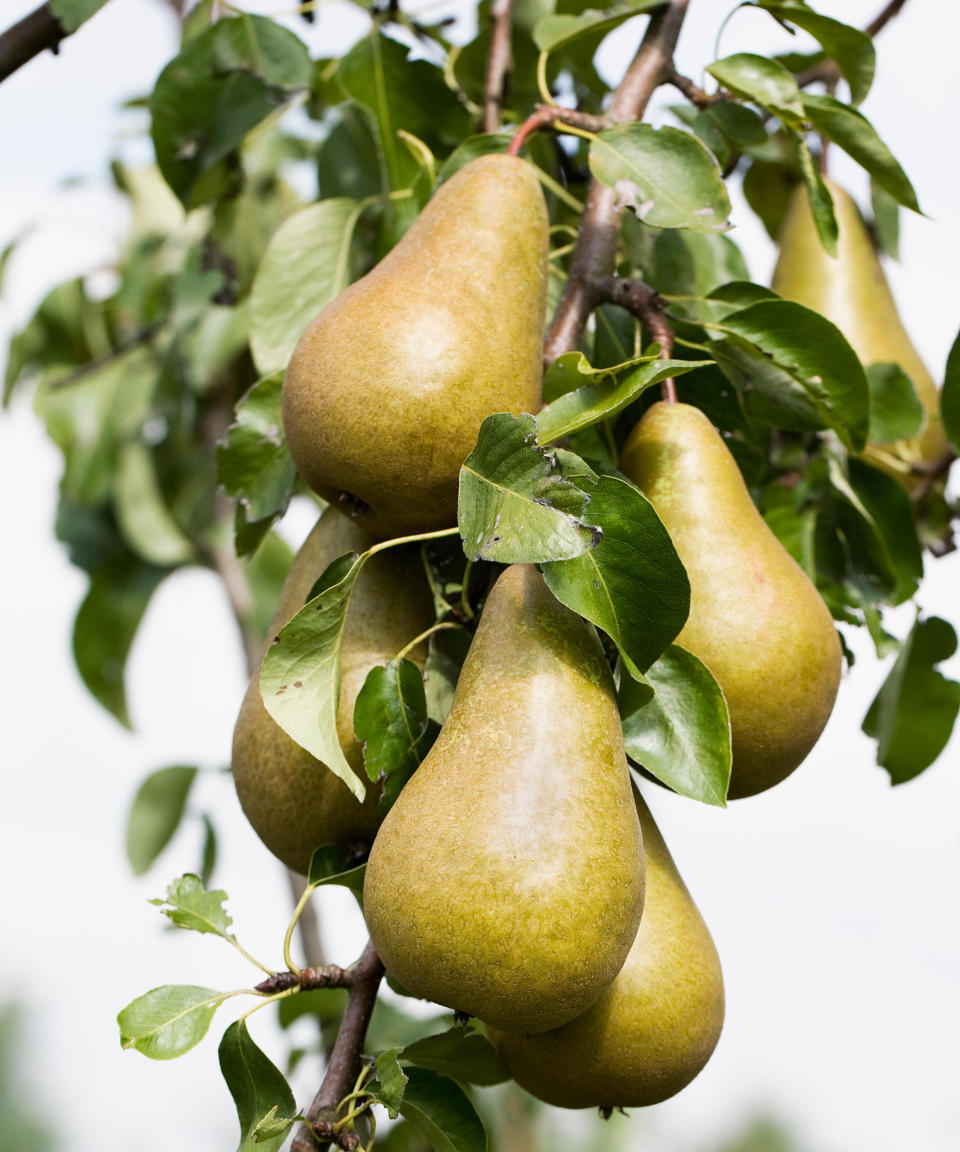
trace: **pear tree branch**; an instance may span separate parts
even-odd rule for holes
[[[609,302],[617,305],[637,317],[660,347],[661,358],[669,359],[672,354],[674,343],[674,332],[665,316],[665,301],[648,285],[640,279],[610,276],[597,278],[592,286],[598,302]],[[675,403],[677,399],[675,383],[672,377],[663,381],[662,390],[664,399]]]
[[[372,944],[369,940],[359,960],[342,974],[339,982],[320,986],[349,987],[349,998],[321,1085],[305,1114],[306,1123],[301,1126],[293,1140],[290,1152],[316,1152],[335,1139],[333,1131],[337,1107],[354,1085],[360,1070],[362,1048],[384,970],[383,965]]]
[[[0,83],[33,58],[48,49],[57,54],[61,41],[69,35],[54,15],[49,5],[45,3],[0,34]]]
[[[512,0],[494,0],[490,14],[492,32],[485,79],[482,131],[486,133],[496,133],[501,127],[500,115],[505,88],[506,77],[511,65],[511,44]]]
[[[620,234],[619,218],[614,191],[595,178],[590,183],[569,275],[545,342],[544,359],[547,366],[560,355],[576,348],[589,315],[598,303],[597,281],[613,274]],[[666,9],[652,17],[643,40],[623,79],[613,94],[606,117],[611,124],[641,120],[653,93],[670,73],[675,48],[688,6],[688,0],[671,0]]]

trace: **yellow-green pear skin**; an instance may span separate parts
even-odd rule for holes
[[[713,940],[682,879],[647,806],[637,792],[636,803],[643,834],[646,862],[646,897],[640,927],[624,966],[598,1000],[582,1015],[555,1030],[535,1035],[487,1029],[513,1080],[544,1102],[567,1108],[648,1106],[664,1101],[684,1088],[701,1071],[716,1047],[724,1019],[724,991],[720,963]]]
[[[364,912],[371,938],[389,973],[412,993],[498,1026],[533,1032],[548,1030],[583,1012],[616,976],[633,942],[643,903],[644,863],[640,828],[632,798],[612,678],[593,627],[556,601],[534,566],[513,566],[502,573],[490,593],[458,683],[454,703],[438,739],[389,812],[375,840],[365,875]]]
[[[705,662],[724,692],[730,715],[733,755],[729,797],[751,796],[780,782],[808,755],[831,714],[841,674],[841,648],[831,615],[813,584],[771,531],[754,505],[736,462],[717,430],[700,410],[687,404],[659,401],[649,408],[630,434],[620,459],[621,470],[645,492],[664,524],[690,577],[690,615],[675,642]]]
[[[337,733],[347,761],[367,786],[367,797],[361,805],[342,781],[283,731],[264,708],[259,690],[259,670],[251,679],[240,709],[233,736],[232,769],[239,800],[247,818],[265,845],[290,868],[306,875],[312,853],[319,845],[372,839],[379,824],[379,788],[369,782],[364,770],[362,752],[353,730],[353,706],[370,668],[387,662],[434,621],[434,610],[418,552],[393,548],[371,558],[360,573],[350,603],[344,633],[341,660],[341,685],[337,716]],[[332,509],[326,509],[294,559],[268,634],[272,638],[304,605],[316,580],[333,560],[350,551],[362,552],[376,541]],[[422,666],[426,655],[421,647],[409,656]]]
[[[377,536],[390,537],[445,528],[456,522],[459,469],[474,445],[483,419],[492,412],[535,413],[541,405],[542,341],[547,285],[548,220],[545,202],[532,165],[506,155],[488,155],[469,162],[440,187],[408,232],[374,268],[325,307],[303,334],[286,369],[283,390],[283,421],[295,465],[308,485]]]
[[[937,461],[947,450],[937,387],[905,330],[872,240],[852,196],[828,180],[838,226],[838,256],[830,257],[820,243],[805,188],[796,189],[779,236],[780,251],[771,286],[781,295],[822,314],[839,328],[864,365],[880,362],[896,363],[911,378],[926,414],[919,436],[889,445],[869,445],[864,455],[902,477],[911,463]]]

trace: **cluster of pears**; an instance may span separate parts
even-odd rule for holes
[[[648,1105],[674,1095],[699,1072],[717,1044],[725,1006],[717,951],[642,798],[631,783],[611,670],[593,626],[554,599],[536,566],[515,564],[502,571],[489,593],[440,736],[381,823],[375,787],[361,805],[332,773],[282,732],[262,706],[255,676],[243,702],[235,733],[233,767],[242,806],[266,845],[291,868],[304,872],[315,846],[372,839],[362,898],[368,929],[390,975],[411,993],[481,1019],[513,1078],[540,1098],[566,1107]],[[331,504],[295,560],[270,635],[299,610],[327,563],[374,540],[447,527],[455,522],[458,473],[485,416],[494,411],[535,412],[539,406],[548,227],[546,207],[532,167],[511,156],[485,156],[466,165],[443,185],[393,252],[318,315],[298,343],[283,383],[286,436],[301,474]],[[830,715],[840,674],[840,647],[829,613],[815,589],[760,517],[721,437],[698,408],[661,402],[647,410],[625,447],[620,467],[648,495],[667,527],[690,577],[692,612],[677,641],[708,664],[728,698],[733,744],[732,796],[748,796],[781,781],[808,753]],[[338,733],[347,759],[360,774],[363,754],[351,728],[354,702],[369,668],[386,662],[433,623],[433,602],[417,553],[397,546],[374,555],[357,581],[345,627]]]

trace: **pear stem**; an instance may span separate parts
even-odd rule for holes
[[[598,303],[596,280],[613,274],[620,237],[620,223],[615,191],[595,178],[591,182],[582,219],[579,238],[565,287],[545,341],[544,360],[547,367],[560,355],[577,347],[588,317]],[[604,120],[612,124],[628,122],[642,118],[653,92],[672,72],[673,54],[688,7],[688,0],[671,0],[666,8],[652,17],[642,42],[623,79],[614,92]]]
[[[489,14],[492,25],[491,43],[486,68],[482,130],[486,133],[496,133],[500,127],[500,115],[506,77],[511,65],[511,37],[512,0],[494,0]]]

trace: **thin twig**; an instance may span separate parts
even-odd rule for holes
[[[660,348],[660,358],[670,359],[674,344],[674,332],[664,314],[666,305],[664,300],[648,285],[640,279],[610,276],[596,279],[593,286],[597,301],[608,301],[623,308],[640,319]],[[673,378],[669,376],[661,385],[663,398],[670,402],[677,402],[676,387]]]
[[[306,1123],[300,1127],[291,1145],[291,1152],[315,1152],[323,1146],[317,1135],[328,1133],[335,1118],[337,1106],[350,1090],[360,1070],[362,1048],[384,969],[372,943],[368,942],[360,958],[344,975],[351,981],[348,1001],[322,1084],[305,1115]]]
[[[562,135],[565,127],[596,134],[612,126],[617,122],[605,115],[601,116],[552,105],[538,104],[534,111],[516,132],[508,148],[508,155],[519,155],[528,138],[534,133],[544,128],[551,128]]]
[[[0,83],[33,58],[48,49],[56,53],[60,43],[68,34],[53,14],[49,4],[44,4],[0,34]]]
[[[544,359],[547,366],[565,352],[575,349],[587,320],[596,302],[594,285],[597,279],[611,275],[614,270],[620,234],[619,219],[614,190],[594,178],[591,183],[582,217],[577,245],[572,259],[570,273],[545,342]],[[653,17],[638,51],[611,100],[606,117],[613,123],[628,122],[641,118],[655,89],[663,80],[669,69],[689,0],[670,0],[668,8]]]
[[[729,99],[728,94],[720,89],[711,95],[700,87],[691,79],[672,69],[669,75],[665,77],[666,81],[679,90],[691,103],[700,108],[707,108],[717,103],[723,102]]]
[[[485,81],[482,129],[484,133],[496,133],[501,127],[500,115],[505,88],[506,77],[511,65],[511,32],[512,0],[494,0],[490,13],[492,26],[491,43],[488,57]]]
[[[128,338],[121,341],[109,351],[88,361],[73,371],[50,382],[47,386],[51,391],[73,386],[99,370],[122,358],[126,353],[138,347],[151,344],[163,327],[161,323],[154,323],[138,329]]]

